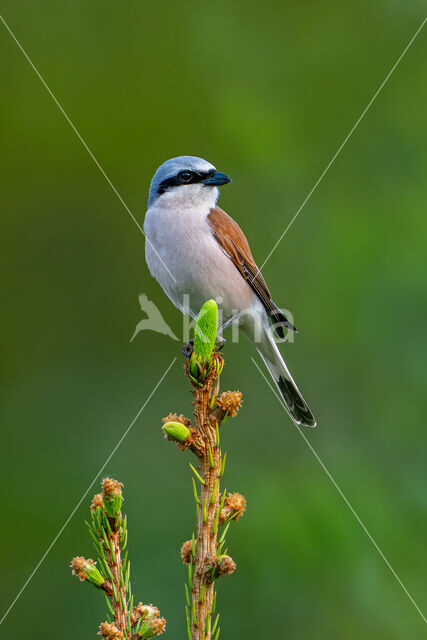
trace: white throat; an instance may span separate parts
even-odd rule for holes
[[[215,206],[219,195],[219,191],[217,187],[210,187],[200,184],[193,184],[173,188],[168,190],[163,194],[156,198],[150,208],[157,207],[187,209],[194,208],[208,210]]]

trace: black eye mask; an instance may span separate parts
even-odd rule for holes
[[[181,171],[173,177],[165,179],[166,180],[162,181],[157,192],[160,195],[164,193],[169,189],[178,186],[201,183],[204,180],[214,175],[215,171],[213,168],[212,170],[201,172],[186,170]]]

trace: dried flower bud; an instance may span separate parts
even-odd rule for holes
[[[142,602],[139,602],[138,605],[133,607],[131,618],[131,624],[134,625],[138,620],[143,619],[151,619],[158,618],[160,615],[158,608],[152,605],[143,605]]]
[[[165,630],[166,626],[166,619],[162,617],[163,618],[156,618],[152,623],[152,627],[153,635],[158,635],[162,634]]]
[[[212,582],[218,578],[224,575],[228,575],[233,573],[236,569],[236,565],[230,556],[226,555],[220,555],[211,562],[208,566],[206,572],[206,578],[208,582]]]
[[[115,497],[121,496],[122,494],[121,488],[125,485],[122,483],[112,478],[106,477],[102,482],[103,495],[104,499],[109,500]]]
[[[192,426],[192,422],[182,414],[170,413],[167,417],[163,418],[162,421],[163,423],[172,422],[178,422],[190,428]]]
[[[70,567],[72,568],[72,574],[76,576],[81,581],[85,581],[87,577],[84,571],[87,562],[84,557],[73,557]]]
[[[98,508],[103,508],[104,505],[103,501],[103,497],[101,493],[97,493],[99,494],[95,494],[92,500],[91,507],[90,507],[92,511],[94,511]]]
[[[96,563],[91,559],[86,559],[83,557],[74,557],[70,566],[72,569],[72,574],[77,576],[80,581],[84,581],[86,580],[91,583],[98,587],[104,584],[105,580],[96,567]]]
[[[192,559],[192,556],[193,544],[192,540],[188,540],[183,543],[180,553],[184,564],[189,565]]]
[[[151,604],[147,605],[142,605],[140,602],[138,605],[142,614],[147,620],[151,620],[155,618],[158,618],[160,615],[159,609],[155,606]]]
[[[188,439],[190,435],[190,431],[188,427],[179,422],[167,422],[162,428],[166,437],[170,440],[173,440],[178,442],[183,443]]]
[[[241,405],[242,399],[242,395],[240,391],[226,391],[221,394],[216,400],[216,405],[218,406],[229,415],[233,417],[236,415]]]
[[[138,638],[141,640],[145,640],[159,634],[163,633],[166,625],[166,619],[158,617],[161,615],[158,608],[151,605],[143,605],[140,601],[139,604],[133,608],[131,618],[131,626],[135,625],[138,621],[142,620],[138,633]]]
[[[124,485],[113,478],[105,478],[102,483],[104,505],[108,516],[115,518],[120,513],[123,499],[121,489]]]
[[[236,567],[235,563],[230,556],[226,555],[218,556],[217,563],[217,567],[215,573],[215,577],[219,577],[223,575],[227,575],[231,574],[235,571]]]
[[[107,622],[102,622],[99,627],[99,631],[97,635],[101,635],[104,640],[123,640],[123,635],[115,625]]]
[[[229,493],[225,499],[224,506],[220,514],[219,519],[219,523],[222,524],[229,518],[233,515],[233,520],[238,520],[243,514],[246,509],[246,501],[244,497],[238,493]]]

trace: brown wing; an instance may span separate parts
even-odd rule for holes
[[[272,300],[269,290],[255,262],[246,238],[243,232],[239,226],[228,214],[218,207],[211,209],[208,217],[208,221],[215,239],[254,291],[262,303],[274,325],[279,337],[284,338],[283,325],[295,330],[295,329],[278,308]]]

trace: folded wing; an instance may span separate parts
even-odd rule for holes
[[[295,327],[291,324],[273,301],[267,285],[260,272],[255,262],[246,238],[240,227],[230,216],[219,207],[215,207],[210,210],[208,221],[215,239],[251,287],[262,303],[273,324],[275,331],[281,339],[285,337],[283,326],[296,332]]]

